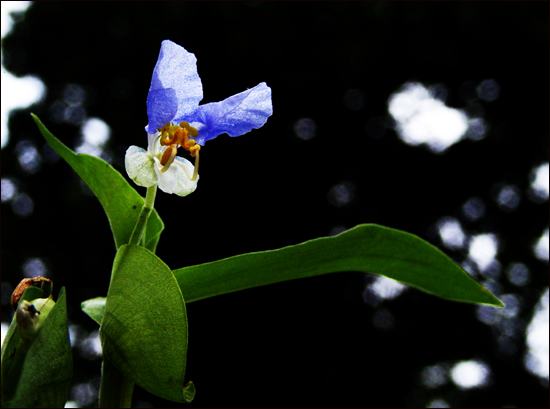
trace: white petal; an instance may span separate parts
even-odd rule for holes
[[[158,185],[160,189],[166,193],[173,193],[180,196],[185,196],[195,191],[199,177],[193,181],[191,180],[194,170],[194,166],[188,160],[176,156],[174,161],[167,171],[161,174],[160,170],[162,167],[159,160],[155,157],[155,171],[158,177]]]
[[[157,184],[157,176],[154,169],[154,159],[143,149],[136,146],[130,146],[127,151],[125,157],[125,165],[128,175],[138,186],[149,187]]]
[[[158,186],[163,192],[168,193],[172,195],[175,184],[175,179],[173,175],[174,170],[171,165],[166,172],[162,173],[161,170],[163,167],[160,163],[159,157],[154,157],[154,170],[157,176]]]
[[[148,140],[148,153],[152,156],[154,156],[160,152],[161,145],[160,144],[160,140],[156,139],[160,136],[160,132],[156,132],[155,134],[147,134]]]
[[[185,196],[191,193],[196,189],[199,177],[198,174],[196,179],[192,181],[191,178],[194,172],[194,167],[190,161],[184,158],[176,157],[171,167],[175,167],[178,169],[175,175],[177,180],[176,187],[174,190],[174,193],[180,196]]]

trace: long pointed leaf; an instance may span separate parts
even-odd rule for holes
[[[180,290],[170,269],[155,255],[142,247],[131,245],[124,245],[119,248],[113,266],[113,271],[100,331],[100,337],[104,354],[124,376],[148,391],[165,399],[180,402],[191,401],[193,386],[183,384],[186,365],[188,332],[185,303]]]
[[[120,173],[102,159],[85,154],[77,154],[56,138],[44,125],[36,115],[31,114],[39,129],[49,145],[69,164],[90,188],[97,197],[107,214],[117,248],[128,243],[139,214],[145,201]],[[154,252],[164,225],[157,212],[154,209],[148,220],[146,231],[145,247]]]
[[[446,299],[502,307],[503,303],[469,276],[466,272],[438,249],[414,235],[405,232],[371,224],[358,226],[333,237],[321,238],[276,250],[245,254],[209,263],[177,269],[174,273],[186,301],[190,302],[240,290],[293,279],[345,271],[357,271],[385,276]]]
[[[244,254],[209,263],[179,269],[173,271],[187,303],[249,288],[300,278],[345,271],[357,271],[385,276],[418,288],[426,292],[451,300],[503,307],[503,303],[486,289],[473,280],[468,274],[438,249],[419,238],[411,234],[377,225],[360,225],[336,236],[316,239],[296,245],[275,250]],[[82,309],[100,325],[105,309],[105,298],[99,297],[82,303]]]

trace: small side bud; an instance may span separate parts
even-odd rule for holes
[[[41,326],[46,319],[49,313],[55,304],[55,303],[51,297],[49,298],[44,298],[36,299],[31,302],[24,300],[19,303],[15,316],[20,333],[22,339],[29,341],[35,338]]]

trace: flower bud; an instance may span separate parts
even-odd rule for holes
[[[47,298],[41,298],[33,300],[31,302],[24,300],[20,301],[15,314],[16,322],[20,332],[21,338],[24,340],[30,341],[35,338],[40,328],[47,318],[55,303],[51,297]]]

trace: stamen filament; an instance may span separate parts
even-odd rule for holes
[[[191,181],[197,180],[196,179],[198,175],[199,159],[199,150],[197,150],[195,154],[195,163],[193,177],[192,175]]]

